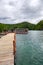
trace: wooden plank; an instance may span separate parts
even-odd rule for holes
[[[0,39],[0,65],[14,65],[14,60],[13,49],[13,45],[14,33],[9,33],[11,34],[8,34],[4,36],[1,38]]]

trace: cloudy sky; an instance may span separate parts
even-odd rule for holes
[[[43,19],[43,0],[0,0],[0,23],[10,23],[8,24],[13,23],[11,24],[15,23],[13,24],[18,23],[24,21],[29,21],[31,23],[35,23],[35,24],[41,20]]]

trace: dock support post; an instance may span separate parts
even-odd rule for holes
[[[16,33],[14,33],[14,37],[13,44],[13,49],[14,61],[14,65],[16,65],[15,58],[16,60]]]

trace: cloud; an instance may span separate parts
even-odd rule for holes
[[[29,6],[31,7],[35,7],[35,8],[39,6],[40,4],[40,0],[30,0]]]
[[[24,0],[0,0],[0,22],[3,23],[7,23],[11,24],[14,23],[18,23],[22,21],[30,21],[32,23],[36,23],[40,20],[43,19],[43,1],[41,0],[26,0],[28,1]]]

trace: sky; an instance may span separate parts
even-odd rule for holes
[[[0,23],[4,23],[11,24],[19,23],[25,21],[27,21],[34,24],[38,23],[40,20],[43,20],[43,0],[0,0]]]

